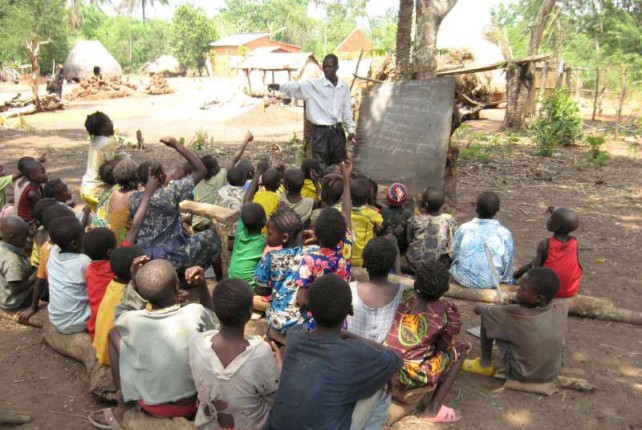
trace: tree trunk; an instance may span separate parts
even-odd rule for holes
[[[416,74],[416,79],[428,79],[435,76],[437,67],[436,54],[436,50],[437,36],[441,22],[458,1],[456,0],[417,0],[415,35],[415,52],[413,57],[414,61],[412,67]]]
[[[42,111],[42,105],[39,97],[38,90],[38,78],[40,74],[40,67],[37,59],[41,45],[47,44],[51,40],[46,40],[48,41],[38,42],[34,41],[28,42],[26,44],[32,66],[31,85],[32,92],[33,96],[33,100],[36,111]]]
[[[523,130],[525,126],[524,122],[525,114],[528,103],[533,86],[534,76],[531,70],[531,64],[527,63],[523,65],[509,64],[506,70],[507,98],[507,103],[505,116],[502,129],[512,131],[519,131]],[[528,47],[527,56],[537,55],[545,29],[552,10],[555,5],[555,0],[542,0],[531,34]]]
[[[141,5],[142,9],[142,13],[143,23],[145,23],[146,19],[146,14],[145,10],[146,4],[146,0],[142,0]]]
[[[400,0],[398,15],[398,23],[396,39],[395,60],[395,77],[398,81],[411,79],[412,75],[411,64],[412,36],[414,0]]]

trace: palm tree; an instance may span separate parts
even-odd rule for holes
[[[162,5],[168,5],[170,0],[122,0],[121,7],[131,13],[139,7],[142,9],[143,21],[145,21],[146,17],[145,9],[147,5],[153,6],[155,2],[156,2]]]

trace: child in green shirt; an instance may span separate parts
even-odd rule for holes
[[[266,224],[266,216],[265,211],[261,205],[257,203],[250,203],[243,206],[241,210],[241,216],[237,224],[233,252],[231,258],[229,269],[229,277],[242,279],[248,282],[253,290],[255,286],[254,275],[256,267],[260,260],[264,249],[266,245],[266,237],[260,232]]]

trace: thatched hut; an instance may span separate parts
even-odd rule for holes
[[[104,79],[108,80],[121,78],[123,73],[120,65],[104,46],[98,41],[78,41],[67,57],[64,63],[64,75],[65,79],[78,81],[82,79],[88,79],[94,76],[94,72],[95,68],[100,68],[100,73]]]
[[[162,74],[165,76],[186,76],[187,72],[187,67],[181,63],[174,57],[170,55],[161,55],[159,58],[152,62],[146,63],[141,69],[141,73],[152,74]]]

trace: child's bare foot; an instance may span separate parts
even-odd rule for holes
[[[422,420],[427,422],[434,423],[455,423],[461,420],[461,416],[452,408],[442,405],[440,409],[436,415],[431,416],[424,414],[421,417]]]

